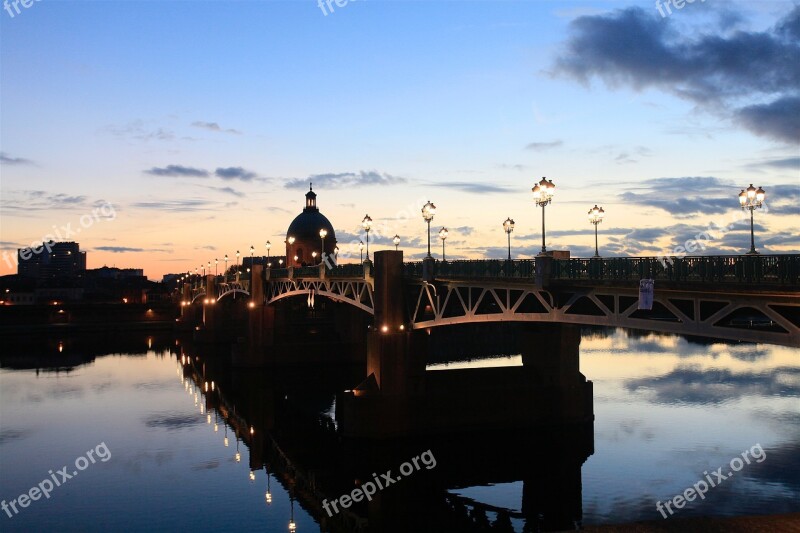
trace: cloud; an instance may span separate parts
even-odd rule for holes
[[[118,246],[99,246],[94,249],[100,251],[105,251],[115,253],[139,252],[143,252],[146,250],[142,248],[137,248]]]
[[[4,152],[0,152],[0,164],[9,165],[34,165],[34,162],[28,159],[22,158],[16,158],[10,156]]]
[[[70,195],[63,193],[51,193],[39,190],[12,190],[5,193],[0,201],[0,209],[8,211],[12,211],[20,213],[38,211],[50,211],[81,208],[87,206],[88,197],[83,195]]]
[[[747,164],[745,168],[754,168],[767,167],[781,169],[787,169],[800,172],[800,157],[787,157],[785,158],[775,159]]]
[[[110,125],[105,128],[106,132],[118,138],[125,138],[129,137],[135,139],[145,141],[155,140],[164,141],[174,140],[176,136],[173,131],[160,127],[153,127],[141,120],[135,120],[123,125]]]
[[[210,122],[196,121],[192,123],[193,127],[204,129],[216,132],[230,133],[231,134],[241,135],[242,132],[238,130],[230,128],[228,129],[223,129],[219,124],[215,122]]]
[[[532,151],[544,151],[559,147],[563,145],[563,141],[559,140],[548,142],[534,142],[527,144],[525,148]]]
[[[163,177],[194,177],[205,178],[209,176],[209,172],[207,170],[179,165],[169,165],[165,167],[156,167],[143,171],[147,174]]]
[[[375,171],[362,171],[355,172],[335,173],[330,173],[311,175],[307,178],[299,178],[291,180],[285,184],[285,187],[291,189],[305,189],[311,183],[317,184],[320,188],[331,189],[349,187],[357,187],[381,185],[385,186],[406,183],[407,181],[405,178]]]
[[[230,204],[222,204],[201,199],[183,199],[179,200],[170,200],[148,201],[135,202],[130,205],[134,208],[176,212],[193,212],[223,209]]]
[[[626,191],[618,196],[620,200],[626,203],[658,208],[668,212],[677,218],[687,218],[702,214],[719,214],[727,212],[739,206],[737,196],[736,187],[726,183],[715,177],[688,177],[666,178],[647,179],[638,187],[645,192]]]
[[[555,61],[554,74],[566,76],[588,85],[593,78],[600,78],[610,87],[628,86],[638,90],[656,88],[691,102],[706,111],[725,116],[755,134],[795,144],[800,140],[800,121],[795,120],[800,113],[800,62],[790,59],[800,56],[800,40],[797,35],[800,27],[800,6],[794,6],[773,28],[759,32],[738,31],[727,32],[732,17],[720,18],[716,23],[716,28],[699,37],[682,32],[669,18],[661,18],[652,10],[632,7],[601,15],[583,16],[571,21],[569,38]],[[742,105],[746,99],[758,104]]]
[[[462,192],[483,194],[486,193],[501,193],[512,192],[509,188],[497,185],[473,182],[432,182],[425,185],[435,187],[440,187],[462,191]]]
[[[226,194],[229,194],[238,197],[243,197],[244,193],[236,190],[231,187],[207,187],[207,189],[212,190]]]
[[[215,176],[225,180],[238,180],[248,182],[252,181],[258,177],[254,172],[248,171],[241,167],[228,167],[226,168],[217,168],[215,171]]]

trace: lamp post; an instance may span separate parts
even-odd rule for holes
[[[508,241],[508,261],[511,261],[510,244],[510,236],[515,224],[514,220],[509,217],[503,222],[504,231],[507,233]]]
[[[751,248],[747,255],[757,255],[760,253],[755,249],[754,240],[754,218],[753,213],[756,208],[761,208],[765,197],[765,191],[760,187],[757,189],[751,184],[746,190],[742,190],[739,195],[740,204],[743,210],[750,210],[751,234]]]
[[[239,268],[239,261],[240,253],[237,249],[236,254],[236,282],[240,281],[239,280],[239,273],[240,275]]]
[[[596,204],[593,208],[588,211],[589,219],[590,223],[594,225],[595,229],[595,253],[594,257],[599,259],[598,238],[598,225],[603,221],[604,215],[604,209]]]
[[[225,265],[224,279],[225,283],[227,283],[228,269],[227,265],[229,260],[228,256],[226,253],[224,259]]]
[[[362,221],[362,226],[366,233],[366,253],[367,261],[369,261],[369,233],[372,225],[372,221],[371,217],[367,214]]]
[[[322,260],[324,256],[325,251],[324,246],[324,240],[327,235],[327,230],[324,229],[320,229],[319,233],[321,240],[321,253],[320,257],[322,263]]]
[[[267,266],[268,268],[271,267],[270,256],[271,243],[269,240],[266,242],[267,256]]]
[[[252,270],[253,264],[253,256],[255,249],[253,245],[251,245],[250,250],[250,259],[251,257],[250,267]]]
[[[427,224],[428,240],[428,250],[427,257],[431,258],[430,243],[430,223],[434,217],[436,210],[436,206],[432,202],[428,201],[422,208],[422,215]]]
[[[216,258],[214,259],[215,269],[215,281],[216,283],[216,278],[218,274],[218,259]]]
[[[316,259],[317,253],[316,251],[312,251],[312,264],[316,264]]]
[[[334,263],[338,263],[338,256],[339,250],[338,246],[335,246],[334,251]]]
[[[439,238],[441,239],[442,243],[442,262],[446,261],[445,250],[445,241],[448,235],[448,231],[447,228],[443,227],[439,232]]]
[[[393,241],[392,241],[396,248],[396,252],[397,251],[401,240],[399,236],[399,235],[396,234],[393,238]]]
[[[363,262],[363,255],[364,245],[363,241],[359,241],[359,245],[358,245],[360,253],[360,258],[362,264]]]
[[[551,202],[555,186],[552,181],[543,177],[541,181],[532,188],[535,203],[542,208],[542,249],[540,255],[544,255],[546,252],[546,247],[545,242],[546,238],[545,229],[545,206]]]

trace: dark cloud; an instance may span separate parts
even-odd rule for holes
[[[773,28],[760,32],[737,31],[727,33],[725,28],[736,22],[736,17],[730,15],[717,21],[716,33],[711,31],[699,37],[682,33],[669,18],[660,18],[654,10],[632,7],[601,15],[582,16],[572,21],[570,37],[555,62],[555,73],[568,76],[585,84],[598,77],[611,86],[629,86],[637,90],[654,87],[690,101],[706,111],[723,114],[756,134],[795,144],[800,138],[800,78],[800,42],[796,36],[800,22],[800,6],[794,6]],[[761,103],[743,106],[741,102],[747,98]]]
[[[460,191],[470,193],[484,194],[487,193],[503,193],[510,192],[513,190],[506,187],[486,183],[464,182],[432,182],[426,184],[426,186],[446,188]]]
[[[619,195],[620,200],[626,203],[658,208],[667,211],[677,218],[686,218],[701,214],[721,214],[739,207],[736,188],[714,177],[680,177],[678,178],[657,178],[643,181],[636,187]]]
[[[231,187],[206,187],[210,190],[212,190],[226,194],[229,194],[238,197],[243,197],[244,193],[236,190]]]
[[[224,180],[238,180],[246,182],[250,182],[257,178],[257,176],[254,172],[248,171],[241,167],[229,167],[225,168],[217,168],[214,175]]]
[[[375,171],[358,171],[360,172],[331,173],[311,175],[306,178],[299,178],[291,180],[285,184],[285,187],[291,189],[305,189],[312,182],[323,188],[330,189],[336,188],[381,185],[392,185],[406,183],[406,179],[401,177]]]
[[[526,145],[526,150],[537,151],[544,151],[559,147],[563,145],[563,141],[559,140],[547,142],[532,142]]]
[[[143,171],[147,174],[164,177],[194,177],[205,178],[209,176],[209,172],[207,170],[179,165],[169,165],[165,167],[156,167]]]
[[[0,152],[0,164],[11,165],[32,165],[35,163],[29,159],[21,158],[16,158],[10,156],[4,152]]]
[[[213,122],[196,121],[192,123],[193,127],[204,129],[216,132],[230,133],[233,134],[240,135],[241,131],[232,128],[224,129],[217,123]]]

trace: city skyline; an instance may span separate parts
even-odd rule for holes
[[[398,233],[407,258],[418,259],[426,254],[426,227],[419,209],[430,199],[438,208],[431,228],[448,227],[447,259],[507,257],[505,218],[515,219],[510,252],[514,258],[534,257],[541,249],[541,215],[530,190],[544,176],[556,183],[556,194],[547,209],[547,248],[586,257],[594,256],[594,230],[586,211],[599,204],[607,214],[599,229],[599,255],[665,255],[702,232],[738,221],[706,242],[699,254],[748,252],[750,232],[736,195],[751,183],[766,190],[766,208],[755,213],[756,248],[763,253],[800,252],[800,125],[800,66],[788,60],[800,50],[800,8],[789,2],[732,3],[694,2],[664,16],[651,2],[455,3],[350,2],[323,15],[316,2],[170,3],[89,3],[40,1],[14,15],[0,13],[2,72],[0,247],[9,254],[60,234],[90,252],[88,268],[108,266],[143,268],[149,278],[185,271],[227,255],[266,255],[266,240],[278,255],[291,220],[301,212],[309,181],[319,195],[319,208],[332,222],[341,248],[364,237],[360,220],[369,212],[381,237],[370,236],[372,250],[393,249],[392,237]],[[628,39],[642,44],[635,54],[619,45]],[[0,275],[16,273],[16,265],[2,261]]]

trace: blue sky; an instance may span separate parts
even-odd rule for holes
[[[769,210],[756,212],[759,249],[766,252],[800,252],[800,60],[800,10],[794,2],[694,2],[662,18],[653,2],[353,1],[325,16],[314,1],[42,1],[13,16],[0,11],[0,173],[0,244],[9,254],[71,223],[91,266],[144,267],[150,278],[189,269],[226,254],[283,241],[285,229],[301,208],[307,181],[315,180],[319,206],[334,224],[341,245],[352,241],[366,212],[384,229],[378,250],[397,232],[407,256],[420,256],[425,235],[417,204],[430,198],[440,209],[432,225],[451,227],[447,258],[503,257],[505,240],[501,224],[508,215],[516,220],[512,254],[521,258],[536,255],[541,244],[541,214],[531,200],[530,187],[544,175],[556,182],[557,194],[548,210],[548,247],[581,256],[593,254],[593,232],[585,213],[597,202],[608,212],[601,229],[601,252],[612,256],[665,254],[712,223],[738,216],[736,194],[751,182],[767,189]],[[712,242],[704,253],[738,253],[749,245],[749,227],[741,223]],[[80,218],[109,202],[115,214],[83,225]],[[0,275],[15,271],[0,260]]]

